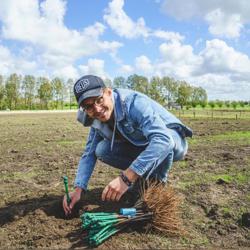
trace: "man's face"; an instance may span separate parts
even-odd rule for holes
[[[103,90],[103,94],[99,97],[92,97],[85,100],[83,102],[81,105],[82,107],[88,115],[92,118],[97,119],[102,122],[106,122],[111,118],[114,107],[112,99],[112,91],[110,88],[106,88]]]

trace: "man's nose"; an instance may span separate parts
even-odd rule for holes
[[[102,107],[100,106],[94,105],[94,109],[96,113],[97,111],[97,113],[101,111],[102,109]]]

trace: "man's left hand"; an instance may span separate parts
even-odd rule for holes
[[[119,201],[122,195],[128,190],[128,186],[124,183],[120,177],[117,177],[108,184],[104,189],[102,195],[102,200],[105,201]]]

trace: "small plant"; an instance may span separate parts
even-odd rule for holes
[[[178,210],[180,199],[171,188],[166,188],[161,184],[152,183],[148,188],[142,188],[141,197],[136,203],[133,208],[123,208],[120,210],[120,214],[116,213],[108,213],[102,212],[94,213],[86,212],[81,215],[82,227],[85,232],[85,239],[90,246],[96,246],[100,244],[105,240],[114,234],[130,226],[144,225],[146,223],[148,229],[152,228],[161,233],[169,235],[180,235],[184,233],[184,231],[181,227],[181,222],[179,218],[179,210]]]

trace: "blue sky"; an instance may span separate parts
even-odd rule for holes
[[[59,76],[65,79],[71,78],[76,79],[85,74],[95,74],[105,78],[112,79],[117,76],[122,76],[126,77],[132,74],[140,74],[148,77],[157,76],[169,76],[179,80],[184,80],[195,86],[200,86],[206,89],[209,99],[240,100],[250,100],[250,1],[246,0],[203,0],[92,0],[0,0],[0,74],[6,76],[15,72],[23,75],[30,74],[37,76],[46,76],[50,78]]]

